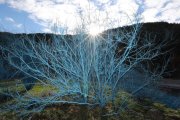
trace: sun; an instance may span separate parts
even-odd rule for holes
[[[103,31],[102,30],[98,25],[93,24],[92,23],[89,27],[88,31],[91,36],[96,36]]]

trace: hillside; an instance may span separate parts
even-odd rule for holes
[[[180,57],[180,24],[171,24],[164,22],[158,22],[156,23],[148,23],[140,24],[141,26],[141,28],[138,36],[141,38],[147,37],[147,36],[153,39],[156,39],[157,42],[165,39],[169,41],[167,45],[164,49],[164,50],[168,50],[171,49],[170,53],[169,55],[173,56],[168,67],[168,71],[172,71],[163,77],[169,78],[178,79],[180,78],[180,63],[179,65]],[[26,38],[30,39],[32,38],[38,40],[36,41],[43,39],[48,40],[46,41],[51,42],[51,40],[54,36],[58,36],[59,35],[47,34],[40,33],[30,34],[24,34],[26,33],[18,34],[14,34],[6,32],[0,32],[0,44],[3,45],[7,46],[11,45],[11,42],[15,40],[20,40],[21,38],[28,37]],[[0,69],[0,80],[3,79],[7,79],[13,75],[11,70],[7,67],[7,62],[3,60],[1,60]],[[132,29],[133,25],[129,26],[128,26],[112,29],[108,30],[103,32],[102,35],[106,34],[106,32],[115,32],[120,30],[127,31]],[[153,63],[162,63],[162,59],[164,55],[153,61]],[[65,37],[68,39],[72,39],[70,38],[74,36],[69,35],[65,35]],[[1,51],[0,54],[2,55]],[[143,41],[143,40],[144,39],[140,40]]]
[[[31,119],[36,120],[45,119],[61,119],[65,120],[70,119],[90,119],[105,120],[114,119],[131,120],[135,119],[144,120],[176,120],[180,119],[180,91],[180,31],[180,24],[171,24],[163,22],[157,23],[149,23],[139,24],[140,28],[133,38],[131,32],[136,25],[126,26],[107,30],[101,33],[98,38],[102,37],[105,40],[109,40],[107,43],[103,41],[96,49],[92,49],[91,42],[84,42],[84,37],[89,37],[88,41],[95,37],[83,35],[82,39],[76,41],[76,35],[58,35],[42,33],[28,34],[22,33],[18,34],[14,34],[6,32],[0,32],[0,116],[4,120],[15,119]],[[19,71],[9,65],[7,59],[19,67]],[[168,60],[169,56],[171,57],[170,62],[164,72],[163,67]],[[131,40],[138,40],[132,48]],[[20,41],[24,39],[31,41],[33,38],[34,42]],[[97,55],[95,57],[88,53],[92,50],[97,50],[89,53]],[[114,36],[117,35],[123,36],[124,32],[127,33],[125,37]],[[85,71],[87,64],[89,72]],[[113,42],[118,39],[121,42]],[[133,51],[126,55],[127,51]],[[85,73],[86,77],[80,76]],[[57,41],[53,42],[55,36]],[[78,43],[80,43],[89,43],[86,45]],[[84,87],[87,93],[83,92]],[[108,35],[113,35],[108,39]],[[84,84],[83,80],[87,80]],[[165,41],[162,46],[162,41]],[[74,64],[71,65],[71,60]],[[64,39],[61,41],[58,39]],[[87,92],[87,86],[89,87]],[[98,101],[105,100],[102,102]]]

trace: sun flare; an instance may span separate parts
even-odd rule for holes
[[[102,28],[101,28],[97,25],[93,24],[89,26],[89,31],[88,31],[91,36],[96,36],[100,33],[102,32]]]

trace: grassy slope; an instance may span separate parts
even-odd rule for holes
[[[84,106],[76,105],[70,104],[72,105],[64,104],[57,104],[49,106],[41,112],[39,113],[34,113],[29,116],[24,118],[25,119],[40,120],[72,120],[70,119],[77,120],[84,119],[95,120],[99,120],[103,119],[112,120],[120,119],[125,120],[173,120],[180,120],[180,109],[178,110],[168,108],[164,105],[159,103],[153,103],[152,101],[145,99],[140,100],[134,99],[131,96],[131,95],[125,92],[119,91],[119,95],[117,97],[115,101],[115,104],[109,103],[102,109],[100,107],[96,106],[92,108],[88,108]],[[29,92],[28,90],[28,94],[41,97],[50,95],[49,93],[57,90],[50,86],[45,87],[38,84],[37,83]],[[129,97],[127,101],[128,107],[127,109],[123,109],[117,113],[120,113],[117,115],[111,115],[102,117],[102,114],[106,114],[111,113],[114,111],[116,111],[117,107],[121,105],[123,97],[124,98],[126,98]],[[3,120],[19,120],[20,118],[13,112],[9,112],[7,113],[0,113],[0,119]],[[17,89],[15,85],[10,87],[12,89],[8,89],[12,92],[13,91],[24,91],[24,90],[23,86]],[[1,86],[0,88],[1,94],[6,88]],[[8,82],[10,83],[6,83],[7,85],[8,86],[14,84],[14,82]],[[12,101],[14,100],[10,99],[6,101],[7,103]],[[4,102],[0,104],[5,104]],[[4,85],[5,87],[5,82],[4,84],[3,82]]]

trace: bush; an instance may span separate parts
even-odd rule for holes
[[[18,93],[18,92],[10,94],[16,99],[16,104],[12,104],[7,106],[3,106],[3,110],[15,110],[19,113],[24,114],[41,111],[46,106],[50,104],[60,103],[64,103],[86,105],[98,105],[103,107],[110,101],[114,101],[117,95],[119,89],[120,90],[132,89],[132,94],[137,93],[145,87],[151,85],[161,78],[164,72],[167,61],[164,67],[157,66],[157,68],[150,69],[149,64],[145,62],[151,60],[164,53],[160,50],[167,44],[167,41],[163,41],[156,43],[155,39],[152,39],[148,36],[142,39],[139,38],[139,34],[140,24],[135,24],[132,28],[127,31],[119,28],[117,31],[109,30],[96,36],[92,36],[86,33],[83,25],[79,29],[76,35],[71,36],[69,35],[54,35],[50,41],[47,41],[46,38],[32,39],[35,37],[22,37],[17,40],[16,38],[10,47],[0,46],[1,50],[8,53],[6,58],[11,66],[24,73],[26,76],[38,81],[42,86],[52,86],[56,91],[56,93],[45,95],[47,97],[35,96],[27,93],[23,94]],[[142,72],[138,72],[139,69]],[[125,102],[128,99],[124,99]],[[139,87],[134,87],[134,85]]]

